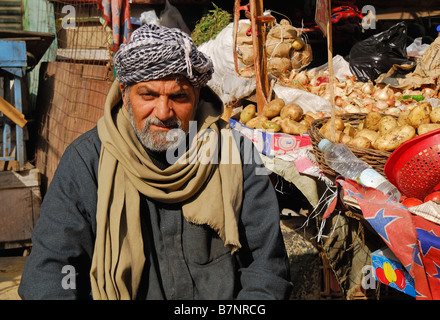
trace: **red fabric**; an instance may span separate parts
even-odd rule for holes
[[[344,196],[349,196],[358,202],[364,217],[375,230],[415,280],[416,299],[420,300],[425,299],[440,299],[440,226],[421,217],[412,214],[402,205],[398,202],[392,200],[387,196],[381,192],[373,188],[366,188],[354,181],[340,177],[336,179],[337,185],[341,186],[343,191]],[[334,207],[333,202],[329,207]]]
[[[97,0],[98,7],[103,11],[103,17],[106,22],[106,26],[110,26],[112,30],[113,40],[112,51],[118,51],[119,47],[122,43],[126,43],[129,39],[132,32],[132,28],[130,20],[130,9],[129,0]]]

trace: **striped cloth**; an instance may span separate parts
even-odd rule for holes
[[[211,78],[213,71],[213,64],[210,58],[196,48],[189,35],[176,28],[169,28],[161,26],[145,24],[133,32],[130,39],[127,43],[121,45],[114,57],[114,64],[120,83],[127,84],[160,79],[167,76],[177,74],[184,75],[195,87],[203,87]]]

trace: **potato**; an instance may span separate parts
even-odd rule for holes
[[[304,116],[309,116],[316,120],[316,119],[320,119],[321,117],[317,114],[312,111],[309,111],[305,112]]]
[[[288,119],[296,121],[299,121],[302,117],[304,113],[303,110],[298,104],[294,103],[289,103],[282,108],[280,112],[280,115],[282,119]]]
[[[270,119],[271,118],[273,118],[279,115],[281,110],[285,105],[285,103],[283,99],[278,98],[273,100],[266,105],[263,110],[262,115]]]
[[[347,135],[351,136],[349,137],[354,137],[357,131],[351,124],[345,124],[343,132]]]
[[[378,123],[378,130],[380,135],[384,135],[385,134],[394,128],[398,126],[398,122],[397,121],[393,116],[387,115],[385,116],[383,116]]]
[[[249,104],[243,109],[240,115],[239,121],[244,124],[245,124],[250,120],[255,117],[256,113],[256,106],[252,104]]]
[[[287,118],[282,120],[281,124],[282,132],[289,134],[300,135],[308,132],[308,128],[304,125],[296,121]]]
[[[281,124],[282,119],[280,118],[282,117],[278,116],[273,118],[272,117],[271,122],[275,122],[276,123]]]
[[[306,113],[303,117],[303,118],[300,122],[304,123],[307,127],[310,127],[312,122],[316,119],[311,116],[307,114]]]
[[[438,129],[440,129],[440,123],[430,123],[426,124],[421,124],[417,129],[418,136],[428,132]]]
[[[399,116],[397,121],[400,126],[406,125],[409,124],[408,121],[408,116],[411,110],[409,109],[405,109],[405,110],[401,112]]]
[[[340,142],[347,145],[351,145],[350,144],[353,139],[354,138],[346,134],[344,134],[341,139]]]
[[[266,53],[268,57],[289,57],[290,51],[292,47],[291,43],[287,42],[281,42],[279,38],[269,37],[266,42]]]
[[[379,112],[374,111],[369,113],[368,113],[365,119],[364,120],[364,128],[375,130],[378,130],[378,124],[382,116]]]
[[[277,123],[267,120],[265,121],[263,121],[262,124],[263,128],[273,132],[279,132],[281,129],[281,125]]]
[[[373,148],[383,151],[393,151],[404,142],[416,136],[416,132],[415,128],[410,125],[405,125],[403,126],[399,126],[393,129],[384,135],[378,137],[373,144]]]
[[[354,138],[360,137],[364,137],[368,139],[372,143],[380,136],[379,132],[369,129],[365,129],[367,128],[360,130],[354,135]]]
[[[266,121],[269,119],[266,117],[262,116],[258,116],[254,118],[253,118],[250,120],[245,124],[247,127],[255,129],[262,128],[262,122]]]
[[[278,71],[289,72],[292,70],[291,61],[289,58],[277,57],[273,57],[269,59],[268,58],[267,69],[270,70],[274,70]]]
[[[430,114],[430,119],[431,123],[440,123],[440,107],[435,107],[437,108],[433,108]]]
[[[342,119],[338,117],[335,117],[335,129],[338,130],[343,131],[345,127],[345,125]],[[331,119],[328,119],[324,125],[322,126],[331,126]]]
[[[331,119],[330,119],[319,129],[319,133],[325,137],[330,140],[334,140],[332,139],[331,138]],[[337,117],[335,119],[335,133],[339,131],[341,132],[343,131],[345,127],[342,119],[341,119]]]
[[[349,141],[349,145],[362,148],[370,148],[371,146],[371,141],[365,137],[361,136],[357,136],[359,137],[352,138],[350,142]]]
[[[423,103],[416,104],[418,105],[412,109],[408,116],[408,124],[416,128],[420,125],[426,123],[430,123],[430,113],[432,110],[431,104],[427,102],[423,102]]]

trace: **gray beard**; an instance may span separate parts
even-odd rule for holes
[[[138,129],[135,123],[133,114],[132,110],[132,106],[128,98],[127,99],[128,111],[130,116],[130,120],[137,137],[139,141],[140,141],[144,148],[154,151],[159,152],[163,152],[169,150],[167,149],[175,148],[184,140],[187,133],[182,129],[181,120],[171,119],[166,121],[162,121],[156,118],[147,118],[141,130]],[[165,132],[156,132],[152,133],[150,130],[150,124],[162,126],[173,126],[176,128]]]

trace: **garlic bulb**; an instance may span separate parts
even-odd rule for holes
[[[387,101],[390,97],[389,86],[388,84],[387,86],[381,89],[378,89],[375,93],[374,97],[378,99],[383,101]]]
[[[373,83],[371,81],[367,81],[369,82],[363,84],[361,88],[361,91],[366,94],[372,94],[374,89]]]

